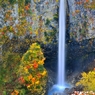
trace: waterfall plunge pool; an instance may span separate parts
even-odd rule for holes
[[[64,86],[56,84],[57,85],[55,85],[49,90],[48,95],[64,95],[64,91],[67,89],[71,89],[73,86],[71,84],[65,83]]]

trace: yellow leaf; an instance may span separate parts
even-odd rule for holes
[[[59,0],[56,0],[56,2],[59,2]]]
[[[41,81],[37,81],[34,83],[38,85],[40,82]]]

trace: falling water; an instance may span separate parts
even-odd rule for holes
[[[69,88],[72,86],[70,85],[69,84],[65,82],[65,34],[66,30],[65,32],[66,28],[66,22],[65,24],[66,20],[66,5],[65,7],[66,3],[66,0],[60,0],[59,15],[59,39],[58,54],[58,80],[57,84],[52,87],[49,91],[48,95],[63,95],[65,88]]]
[[[59,43],[58,56],[58,85],[63,86],[64,86],[65,82],[65,29],[66,25],[65,21],[66,15],[66,9],[65,4],[66,4],[65,0],[60,0],[60,4],[59,13]]]

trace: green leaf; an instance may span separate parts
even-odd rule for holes
[[[32,11],[30,10],[26,11],[31,15],[32,15]]]
[[[47,36],[48,35],[47,32],[44,32],[44,36]]]
[[[50,21],[47,17],[45,25],[49,25],[50,23]]]
[[[38,86],[35,87],[38,89],[42,88],[38,85]]]
[[[38,68],[39,71],[43,71],[44,69],[43,65],[39,65]]]
[[[18,0],[9,0],[10,4],[15,4],[17,1]]]
[[[28,5],[26,4],[31,3],[31,0],[25,0],[25,4]]]
[[[3,91],[3,95],[7,95],[6,91]]]
[[[25,95],[26,91],[25,89],[21,89],[20,94],[21,95]]]
[[[32,54],[29,52],[25,54],[24,59],[26,61],[30,60],[29,59],[29,56]]]

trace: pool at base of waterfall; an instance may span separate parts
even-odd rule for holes
[[[70,85],[66,83],[64,86],[56,85],[55,85],[49,90],[48,95],[64,95],[64,92],[66,88],[71,88],[71,85]]]

